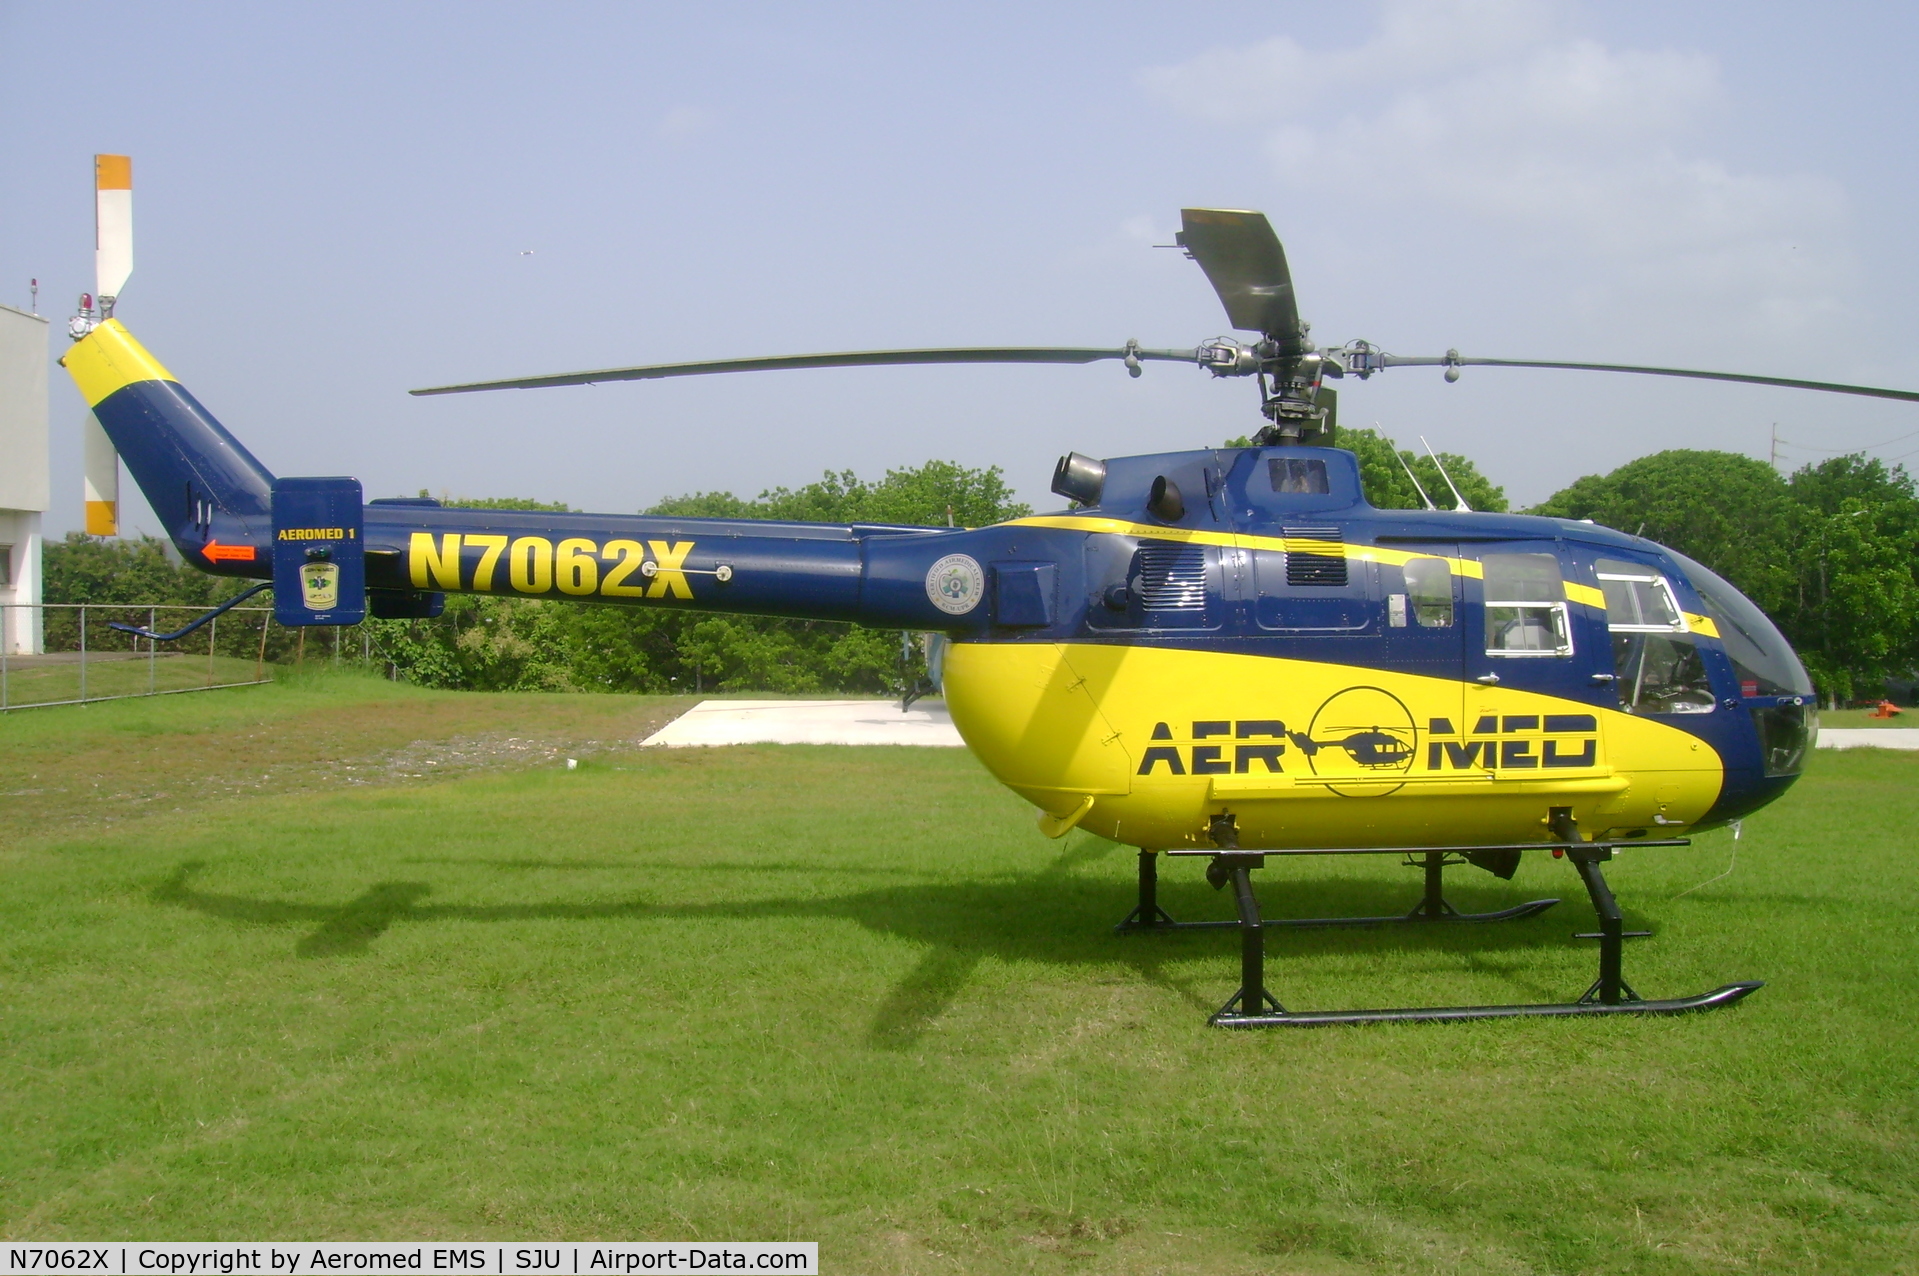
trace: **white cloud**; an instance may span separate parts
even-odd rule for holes
[[[1145,72],[1143,84],[1178,112],[1257,135],[1276,178],[1287,191],[1349,206],[1390,207],[1498,237],[1502,249],[1566,275],[1570,308],[1662,331],[1699,323],[1705,314],[1731,339],[1786,344],[1827,326],[1844,310],[1840,289],[1851,273],[1845,193],[1826,177],[1794,172],[1744,172],[1708,153],[1713,127],[1733,113],[1714,58],[1669,50],[1611,48],[1569,31],[1557,6],[1535,0],[1399,1],[1385,7],[1375,29],[1350,47],[1318,51],[1286,36]]]

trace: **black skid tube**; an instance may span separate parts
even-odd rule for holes
[[[176,641],[194,632],[230,609],[265,590],[273,588],[273,582],[269,580],[256,584],[212,609],[180,629],[169,633],[159,633],[135,625],[114,621],[108,622],[108,628],[157,642],[169,642]]]
[[[1439,1007],[1318,1012],[1290,1012],[1246,1015],[1232,1011],[1231,1003],[1208,1021],[1219,1027],[1305,1027],[1378,1023],[1412,1023],[1526,1017],[1565,1017],[1620,1014],[1668,1015],[1710,1010],[1731,1005],[1763,986],[1763,981],[1744,981],[1725,985],[1713,991],[1688,998],[1628,1001],[1616,1003],[1584,1002],[1465,1007]]]

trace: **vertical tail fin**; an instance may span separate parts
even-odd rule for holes
[[[61,361],[175,544],[195,566],[234,575],[266,575],[271,543],[271,474],[140,345],[119,321],[108,319],[79,341]],[[254,554],[208,554],[208,547],[253,545]]]

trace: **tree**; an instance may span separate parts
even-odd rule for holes
[[[651,515],[748,518],[837,523],[885,523],[932,526],[980,526],[1031,513],[1030,507],[1014,501],[999,466],[972,470],[952,462],[934,460],[914,469],[890,470],[877,483],[867,484],[854,471],[826,472],[820,480],[795,490],[782,487],[764,491],[750,503],[724,491],[668,498],[643,512]]]
[[[1455,508],[1454,492],[1447,482],[1448,475],[1473,511],[1505,512],[1509,506],[1503,490],[1485,477],[1468,457],[1441,451],[1437,465],[1432,457],[1398,448],[1396,443],[1373,428],[1341,428],[1335,436],[1336,446],[1354,453],[1359,467],[1362,491],[1369,503],[1379,509],[1425,509],[1426,502],[1405,471],[1409,466],[1425,494],[1439,510]],[[1225,441],[1224,448],[1251,447],[1250,439],[1243,436]]]
[[[1786,482],[1765,462],[1725,451],[1671,450],[1635,460],[1606,475],[1583,477],[1528,512],[1567,519],[1586,519],[1672,547],[1719,572],[1768,612],[1777,613],[1789,600],[1796,573],[1793,561],[1794,504]]]
[[[1788,478],[1788,489],[1795,502],[1827,515],[1838,514],[1849,498],[1879,508],[1879,525],[1888,535],[1919,534],[1919,490],[1902,465],[1889,467],[1882,461],[1855,453],[1804,466]]]
[[[1778,622],[1828,701],[1842,702],[1913,667],[1919,651],[1919,585],[1914,576],[1915,551],[1919,551],[1919,495],[1906,471],[1856,453],[1811,465],[1784,479],[1762,461],[1724,452],[1668,451],[1634,461],[1606,475],[1583,477],[1530,512],[1568,518],[1585,518],[1671,546],[1725,576]]]
[[[1803,506],[1797,547],[1798,587],[1781,620],[1817,684],[1834,704],[1851,700],[1863,687],[1881,685],[1887,676],[1912,669],[1915,631],[1919,628],[1919,585],[1913,577],[1913,540],[1909,531],[1892,531],[1884,525],[1905,523],[1911,511],[1847,496],[1831,514]]]
[[[1503,490],[1484,476],[1470,459],[1455,453],[1439,452],[1437,464],[1432,457],[1397,447],[1396,443],[1373,428],[1340,428],[1336,437],[1337,446],[1353,451],[1359,463],[1362,487],[1370,504],[1383,509],[1425,509],[1425,502],[1405,471],[1409,467],[1428,498],[1440,509],[1451,509],[1456,504],[1448,476],[1470,508],[1476,511],[1505,512],[1509,507]]]
[[[151,536],[128,539],[99,538],[72,531],[61,541],[47,544],[43,550],[44,596],[47,603],[107,603],[209,605],[239,588],[229,581],[217,580],[169,557],[165,543]]]
[[[433,622],[381,622],[381,652],[412,680],[428,685],[495,690],[567,689],[645,692],[727,690],[895,692],[902,676],[900,635],[844,623],[727,615],[653,607],[610,607],[491,596],[452,596],[443,617]],[[849,471],[830,473],[799,489],[775,488],[747,501],[727,491],[667,498],[643,512],[658,516],[935,525],[981,526],[1031,512],[1014,500],[997,467],[974,470],[943,460],[890,472],[871,484]],[[565,509],[539,502],[498,499],[457,502],[470,507]]]
[[[107,628],[109,620],[147,626],[150,620],[166,631],[240,592],[249,582],[207,575],[169,556],[167,543],[150,536],[124,539],[92,537],[76,531],[43,550],[44,640],[49,651],[77,651],[82,640],[79,612],[62,604],[88,604],[86,644],[90,650],[132,650],[136,644],[132,636]],[[183,641],[183,649],[205,651],[210,642],[218,653],[235,657],[281,659],[297,647],[297,634],[268,625],[262,649],[262,615],[251,610],[233,614]],[[256,598],[247,607],[270,605],[270,597]]]

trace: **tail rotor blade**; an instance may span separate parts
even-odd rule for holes
[[[1200,266],[1223,303],[1234,329],[1258,331],[1279,344],[1281,356],[1303,352],[1304,346],[1292,280],[1281,243],[1263,212],[1214,209],[1184,209],[1178,242]]]
[[[96,154],[96,294],[106,317],[111,317],[114,303],[133,268],[131,197],[131,161],[129,156]]]
[[[115,447],[96,417],[89,411],[83,426],[83,467],[85,532],[91,536],[114,536],[118,534],[119,480],[119,460]]]
[[[131,161],[129,156],[96,154],[96,297],[102,319],[112,317],[116,300],[132,271]],[[95,415],[89,413],[83,426],[83,472],[85,529],[89,536],[113,536],[119,533],[119,460],[116,449]]]

